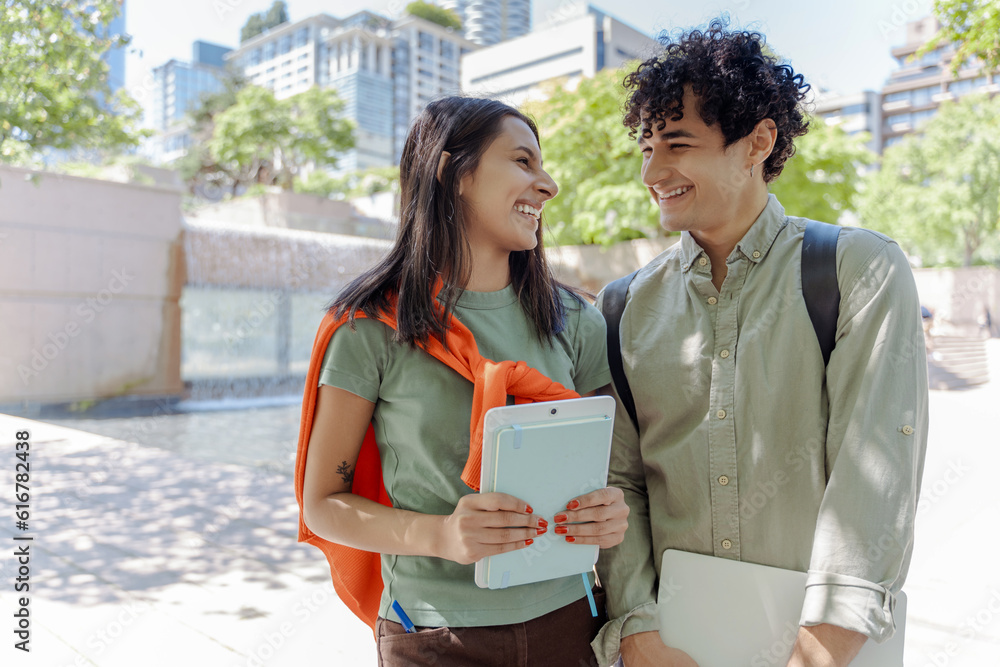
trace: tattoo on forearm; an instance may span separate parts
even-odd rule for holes
[[[337,472],[341,477],[345,484],[350,485],[353,481],[354,474],[355,470],[353,465],[349,464],[345,459],[337,468]]]

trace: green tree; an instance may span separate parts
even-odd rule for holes
[[[869,138],[867,134],[849,136],[841,127],[828,125],[822,118],[811,118],[808,134],[797,139],[795,154],[787,161],[781,174],[769,187],[790,214],[836,224],[841,214],[849,210],[863,180],[860,170],[862,166],[872,164],[877,156],[863,145]]]
[[[289,22],[289,17],[286,5],[283,0],[275,0],[270,8],[265,12],[256,13],[251,15],[241,29],[241,34],[240,41],[244,42],[266,31],[284,23]]]
[[[915,54],[916,59],[934,49],[947,44],[955,44],[957,51],[951,63],[951,72],[956,75],[962,65],[974,58],[981,59],[987,72],[1000,69],[1000,0],[935,0],[933,13],[941,24],[941,30]]]
[[[212,116],[212,133],[206,144],[208,161],[200,166],[198,173],[205,179],[228,182],[234,195],[239,187],[252,184],[275,185],[291,190],[303,166],[310,162],[320,169],[335,167],[338,155],[354,146],[353,123],[340,116],[344,103],[333,89],[314,88],[284,100],[277,100],[269,90],[256,86],[247,86],[236,92],[234,105]]]
[[[421,0],[417,0],[406,5],[406,12],[411,15],[419,17],[438,24],[446,28],[451,28],[457,31],[462,31],[462,23],[459,17],[453,10],[440,7]]]
[[[129,41],[129,36],[109,34],[109,24],[120,12],[118,0],[73,1],[5,0],[0,6],[0,161],[13,161],[45,148],[115,150],[134,147],[145,134],[137,129],[141,116],[140,106],[122,91],[112,96],[108,79],[108,65],[101,57],[111,49],[124,47]]]
[[[399,166],[375,167],[350,172],[342,176],[334,176],[323,170],[313,170],[305,177],[296,180],[294,188],[296,192],[308,193],[330,198],[352,198],[370,196],[384,192],[399,192]]]
[[[919,255],[926,265],[963,263],[966,267],[981,259],[978,252],[988,244],[997,242],[1000,228],[1000,99],[971,94],[953,103],[945,103],[925,127],[923,135],[912,135],[884,152],[881,169],[872,175],[865,191],[859,198],[859,210],[865,225],[893,236],[910,253]]]
[[[223,87],[219,92],[202,94],[199,103],[189,114],[191,144],[185,156],[179,159],[174,165],[183,180],[188,183],[191,194],[203,193],[215,191],[234,191],[241,183],[237,173],[230,173],[213,159],[208,146],[214,132],[216,117],[223,112],[236,104],[238,93],[249,83],[242,75],[231,70],[222,81]]]
[[[558,81],[550,85],[548,99],[527,103],[524,107],[538,122],[546,168],[559,186],[559,194],[545,206],[546,227],[551,240],[558,244],[611,244],[619,241],[661,234],[657,209],[639,179],[641,157],[636,144],[622,124],[621,109],[625,94],[622,83],[622,71],[603,70],[594,77],[582,79],[575,91],[566,90]]]

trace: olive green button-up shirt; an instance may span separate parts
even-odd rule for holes
[[[910,267],[898,246],[883,235],[857,228],[843,228],[838,244],[837,270],[841,299],[835,349],[826,368],[802,295],[800,261],[806,219],[787,217],[773,194],[761,214],[726,260],[728,272],[720,291],[713,286],[710,259],[690,234],[639,271],[630,288],[620,327],[625,372],[634,395],[639,424],[638,433],[620,403],[616,418],[609,484],[623,489],[631,512],[624,543],[601,553],[597,568],[606,591],[610,620],[592,644],[602,665],[615,661],[621,637],[659,629],[656,604],[661,553],[670,548],[809,572],[800,625],[831,623],[883,641],[894,633],[893,608],[909,564],[927,433],[927,374],[919,303]]]

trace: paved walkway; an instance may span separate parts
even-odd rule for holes
[[[370,631],[347,611],[332,592],[325,561],[316,549],[295,543],[296,509],[289,476],[217,462],[0,414],[0,490],[10,510],[0,524],[0,638],[0,664],[43,666],[283,666],[317,664],[351,667],[376,664]],[[1000,462],[1000,430],[994,421],[1000,406],[1000,341],[989,342],[992,383],[962,392],[931,392],[932,424],[919,513],[916,548],[906,589],[910,598],[905,667],[979,667],[1000,665],[1000,569],[996,565],[1000,542],[1000,502],[995,491]],[[27,428],[31,433],[31,528],[25,533],[15,530],[13,501],[15,432]],[[13,649],[16,565],[12,552],[21,544],[30,544],[31,654]],[[32,542],[14,542],[13,536],[34,536]]]
[[[316,548],[295,543],[297,510],[288,476],[249,472],[243,466],[207,463],[160,450],[0,414],[0,483],[6,503],[12,505],[15,432],[28,427],[31,433],[31,524],[27,534],[14,530],[13,506],[0,523],[0,616],[3,620],[0,664],[42,666],[276,666],[317,664],[344,666],[376,664],[370,630],[350,614],[333,594],[325,559]],[[31,544],[31,654],[12,649],[15,564],[11,554],[19,544]],[[13,542],[14,534],[35,536],[32,542]]]

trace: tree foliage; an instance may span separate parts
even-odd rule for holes
[[[129,44],[129,36],[109,34],[109,24],[120,12],[118,0],[89,0],[85,3],[74,1],[5,0],[0,6],[0,161],[11,161],[46,148],[114,150],[134,147],[145,134],[137,129],[142,109],[123,90],[112,96],[108,78],[109,66],[101,57],[109,51]]]
[[[417,0],[406,5],[406,12],[411,15],[419,17],[438,24],[446,28],[451,28],[457,31],[461,31],[463,26],[459,17],[453,10],[440,7],[421,0]]]
[[[624,240],[662,234],[657,210],[649,194],[640,182],[641,155],[636,144],[622,124],[622,105],[625,93],[621,83],[623,76],[621,71],[603,70],[594,77],[582,79],[575,90],[567,90],[558,81],[549,86],[547,100],[526,103],[525,108],[537,120],[546,168],[559,187],[559,194],[545,206],[545,221],[550,240],[558,244],[610,244]]]
[[[265,12],[256,13],[251,15],[241,29],[240,41],[244,42],[266,31],[284,23],[290,22],[289,16],[287,10],[286,3],[282,0],[275,0],[270,8]]]
[[[863,166],[872,164],[877,156],[863,145],[869,138],[867,134],[849,135],[837,125],[828,125],[822,118],[812,118],[808,133],[795,141],[795,155],[786,162],[782,173],[770,186],[770,191],[777,196],[789,214],[832,223],[836,223],[841,214],[850,210],[863,179],[860,170]]]
[[[235,194],[240,187],[254,184],[279,186],[291,190],[303,167],[310,163],[319,169],[334,167],[340,154],[354,146],[353,123],[341,117],[344,103],[333,89],[315,87],[285,100],[277,100],[270,90],[253,85],[235,89],[232,85],[214,97],[209,97],[196,114],[196,139],[204,139],[203,145],[186,165],[185,171],[195,190],[199,184],[209,183],[225,187]],[[219,111],[230,95],[234,95],[234,104]],[[210,135],[204,138],[210,124]]]
[[[981,59],[987,72],[1000,69],[1000,0],[935,0],[933,13],[941,24],[941,31],[915,54],[917,58],[940,46],[954,44],[957,50],[951,64],[951,72],[956,75],[962,65],[974,58]]]
[[[222,80],[223,88],[216,93],[203,93],[197,106],[189,112],[191,144],[185,156],[179,159],[175,165],[182,179],[188,184],[192,194],[198,193],[207,194],[225,190],[233,193],[242,183],[235,173],[230,173],[213,159],[207,146],[213,135],[217,116],[236,104],[238,92],[244,88],[248,82],[242,75],[234,71],[228,71],[227,76]]]
[[[925,265],[960,263],[967,266],[984,259],[979,252],[997,242],[1000,235],[1000,99],[970,94],[953,103],[945,103],[925,127],[923,135],[910,135],[900,143],[885,149],[881,170],[873,174],[859,202],[863,222],[868,226],[891,235],[908,251],[921,257]]]

